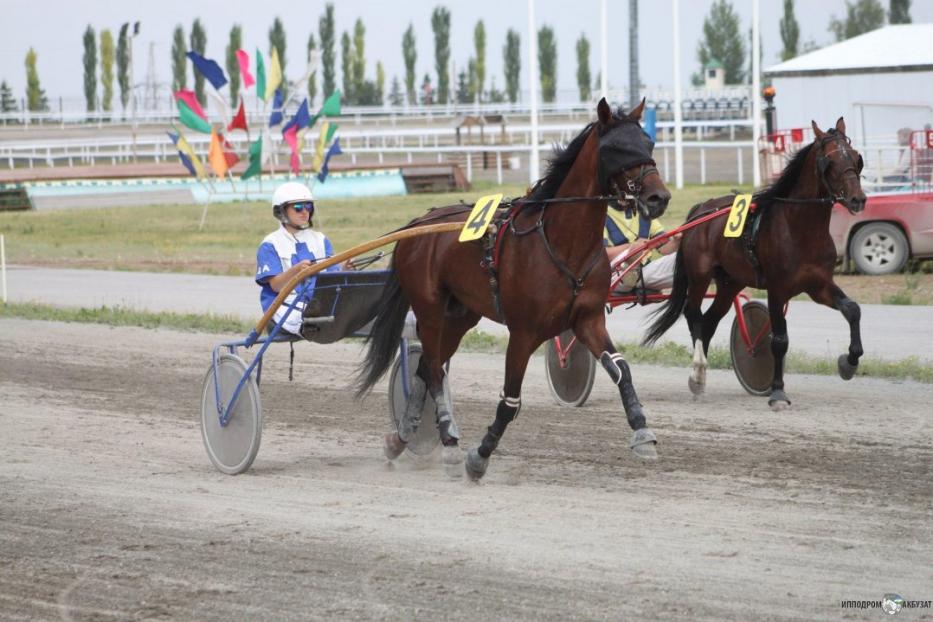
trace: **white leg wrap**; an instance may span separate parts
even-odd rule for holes
[[[701,385],[705,384],[707,364],[707,359],[704,353],[703,345],[701,340],[697,339],[694,345],[693,370],[691,377],[696,383]]]
[[[600,360],[604,367],[610,375],[613,381],[617,385],[621,385],[623,377],[622,367],[621,363],[625,363],[625,360],[621,353],[618,352],[610,354],[604,351],[601,356]]]

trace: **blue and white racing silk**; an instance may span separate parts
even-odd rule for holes
[[[263,311],[268,310],[278,294],[269,285],[269,279],[286,271],[296,264],[305,259],[313,261],[325,259],[334,255],[333,247],[329,239],[321,232],[311,229],[299,230],[294,236],[283,226],[265,237],[257,251],[257,266],[255,282],[261,286],[260,301]],[[276,315],[280,316],[295,299],[302,286],[299,285],[286,299]],[[300,327],[301,314],[299,308],[288,317],[290,325],[295,323]],[[306,298],[310,298],[314,286],[313,281],[306,292]],[[325,271],[337,271],[340,267],[335,265]],[[285,326],[288,331],[298,333],[297,329],[291,330],[292,326]],[[304,307],[301,301],[298,306]]]

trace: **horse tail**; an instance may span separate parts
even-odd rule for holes
[[[355,384],[355,394],[358,399],[366,394],[388,370],[394,360],[394,353],[398,349],[410,303],[407,296],[402,288],[393,262],[378,306],[379,310],[373,322],[371,333],[366,337],[367,351],[363,361],[358,368]]]
[[[643,345],[652,345],[677,321],[682,314],[687,298],[688,280],[684,263],[683,250],[678,250],[676,256],[672,290],[668,299],[653,315],[658,316],[651,325],[643,341]]]

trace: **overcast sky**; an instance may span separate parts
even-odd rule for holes
[[[187,37],[194,17],[200,17],[207,30],[207,55],[222,64],[231,25],[237,23],[243,27],[244,47],[252,53],[257,48],[268,51],[268,31],[276,15],[284,21],[287,37],[287,75],[294,80],[304,71],[307,37],[312,31],[318,39],[318,21],[325,4],[323,0],[272,3],[225,0],[141,0],[137,2],[101,0],[0,0],[0,78],[8,81],[18,99],[25,94],[24,58],[30,45],[36,48],[41,85],[53,101],[60,96],[80,98],[83,92],[82,35],[88,23],[98,32],[109,27],[116,38],[121,22],[140,20],[141,32],[134,46],[135,81],[141,82],[147,73],[150,43],[154,44],[157,76],[162,83],[171,80],[170,50],[174,26],[183,24]],[[366,28],[367,77],[374,78],[376,60],[383,62],[387,77],[387,92],[393,76],[405,78],[400,39],[410,22],[416,32],[418,84],[427,72],[436,84],[430,15],[438,0],[335,0],[337,73],[339,82],[339,38],[344,29],[351,32],[356,18],[361,17]],[[487,34],[487,86],[493,77],[498,88],[503,89],[502,52],[507,28],[516,29],[522,36],[522,89],[527,88],[527,2],[523,0],[459,0],[442,3],[451,11],[451,59],[460,70],[474,52],[472,31],[478,19],[484,20]],[[550,25],[556,33],[558,55],[558,89],[576,89],[576,41],[583,32],[591,42],[591,71],[595,80],[600,57],[599,0],[535,0],[536,25]],[[672,84],[671,0],[639,0],[641,79],[646,86],[671,88]],[[628,82],[628,0],[609,0],[609,87],[625,87]],[[796,15],[801,28],[801,44],[810,40],[823,45],[833,41],[827,28],[831,15],[844,16],[846,0],[796,0]],[[702,34],[702,23],[714,0],[681,0],[682,75],[685,87],[697,67],[696,48]],[[778,62],[781,45],[779,30],[782,0],[760,0],[764,68]],[[933,0],[913,0],[911,10],[914,22],[933,22]],[[752,0],[732,0],[746,33],[750,26]]]

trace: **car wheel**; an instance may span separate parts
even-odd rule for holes
[[[909,252],[907,240],[902,231],[894,225],[887,223],[875,222],[866,225],[859,229],[852,238],[849,250],[850,256],[854,262],[858,271],[871,275],[890,274],[901,270],[909,257]]]

